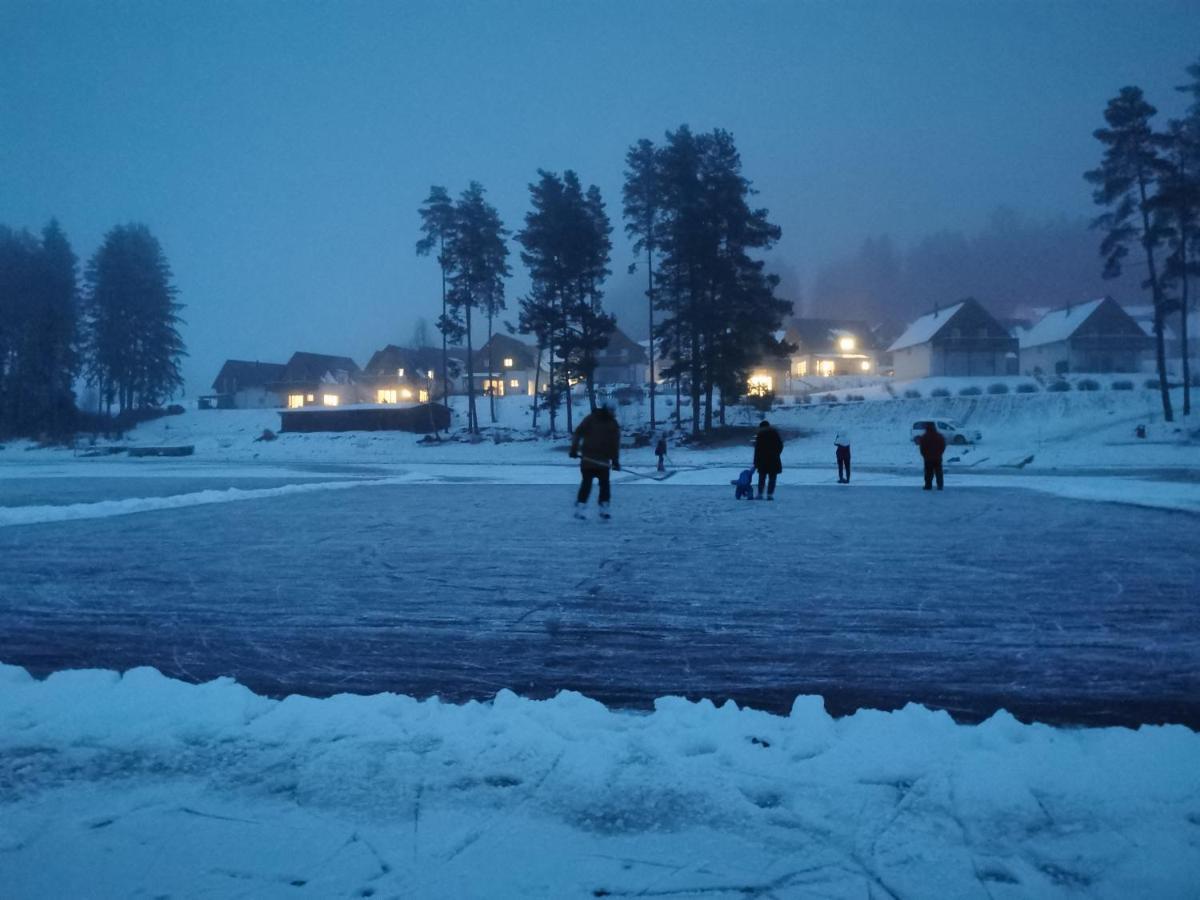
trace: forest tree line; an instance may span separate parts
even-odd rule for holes
[[[67,438],[82,427],[120,425],[142,410],[157,407],[182,387],[180,360],[186,353],[178,330],[180,309],[169,266],[159,243],[144,224],[128,224],[111,229],[80,275],[78,259],[57,221],[51,221],[38,235],[0,225],[0,437]],[[84,418],[76,403],[75,389],[80,380],[95,389],[99,407]]]
[[[774,295],[780,279],[767,271],[759,255],[780,240],[780,228],[769,220],[768,210],[752,205],[753,191],[731,133],[720,129],[696,135],[685,125],[667,134],[660,145],[642,138],[628,149],[621,209],[635,255],[628,268],[644,268],[650,341],[669,364],[660,374],[674,383],[676,425],[682,428],[680,399],[685,386],[691,398],[691,428],[694,434],[724,421],[725,405],[743,394],[751,367],[767,353],[783,354],[789,348],[774,337],[792,306]],[[507,328],[532,337],[547,368],[547,385],[535,389],[535,420],[544,405],[552,435],[557,430],[559,409],[565,407],[567,430],[574,428],[572,404],[563,402],[581,384],[594,410],[596,364],[617,322],[603,307],[604,283],[611,273],[612,227],[605,201],[595,184],[585,187],[575,171],[559,173],[541,169],[529,187],[530,207],[515,238],[530,279],[529,293],[518,301],[519,315]],[[447,384],[448,346],[467,343],[468,427],[478,433],[471,333],[472,312],[486,316],[489,340],[506,305],[505,280],[509,275],[507,239],[510,233],[475,181],[455,200],[445,187],[434,185],[420,209],[422,236],[416,247],[418,254],[435,256],[442,274],[442,314],[436,324],[443,337],[443,384]],[[655,353],[650,353],[651,429],[655,427]]]

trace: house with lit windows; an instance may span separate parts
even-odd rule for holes
[[[360,371],[356,363],[348,357],[304,352],[296,352],[283,367],[283,371],[277,381],[267,384],[267,389],[279,395],[288,409],[295,409],[312,406],[336,407],[361,402],[360,390],[357,381]]]
[[[381,404],[421,403],[432,400],[440,402],[447,387],[450,395],[460,390],[465,369],[465,352],[458,348],[448,348],[448,384],[444,384],[442,376],[442,348],[405,348],[390,344],[372,355],[360,378],[365,402]]]
[[[533,396],[538,378],[538,356],[536,348],[509,335],[495,334],[473,355],[475,387],[483,395],[493,394],[498,397],[513,395]]]
[[[795,318],[786,331],[786,340],[797,347],[790,357],[790,376],[799,379],[852,375],[862,376],[875,374],[877,367],[877,347],[870,327],[863,321],[814,318]]]

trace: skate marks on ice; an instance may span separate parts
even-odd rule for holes
[[[458,706],[391,695],[269,701],[227,681],[191,687],[148,670],[60,673],[41,683],[12,668],[0,668],[0,715],[17,727],[0,733],[0,878],[13,896],[293,896],[468,897],[906,897],[937,896],[1185,896],[1200,868],[1198,735],[1181,728],[1057,730],[999,715],[980,726],[956,726],[947,715],[912,706],[891,715],[870,711],[834,721],[815,697],[800,698],[786,717],[667,698],[649,715],[616,712],[572,693],[539,703],[502,692],[490,703]]]
[[[417,484],[278,496],[264,503],[217,504],[99,520],[0,530],[0,622],[7,660],[43,673],[63,668],[152,666],[194,682],[229,674],[267,695],[392,691],[457,700],[489,697],[505,687],[537,698],[570,688],[618,705],[646,708],[661,695],[705,696],[785,712],[797,694],[820,693],[837,712],[918,701],[978,720],[1003,707],[1041,720],[1101,723],[1200,722],[1200,613],[1193,604],[1200,565],[1168,512],[1074,502],[1027,491],[950,487],[943,495],[911,490],[781,486],[775,503],[735,502],[726,487],[615,488],[612,521],[568,528],[571,487]]]

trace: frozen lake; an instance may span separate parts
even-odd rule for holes
[[[668,484],[618,484],[613,522],[573,521],[567,486],[444,483],[370,486],[95,519],[0,528],[0,659],[40,674],[61,668],[150,666],[194,682],[225,674],[269,695],[395,692],[456,700],[491,697],[501,687],[539,698],[569,687],[614,705],[645,707],[661,695],[704,696],[786,713],[797,694],[822,694],[833,713],[916,702],[948,709],[963,720],[983,719],[998,708],[1052,723],[1200,722],[1200,564],[1193,543],[1195,518],[1189,514],[1066,499],[1019,489],[950,485],[944,495],[891,486],[783,486],[777,503],[734,503],[731,488]],[[53,503],[202,489],[216,485],[52,479],[39,486],[8,484],[25,501],[54,484]],[[284,482],[262,479],[244,488]]]

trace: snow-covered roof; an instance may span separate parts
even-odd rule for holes
[[[1019,335],[1020,347],[1024,349],[1065,341],[1095,312],[1104,301],[1104,297],[1082,303],[1068,306],[1048,312],[1033,326]]]
[[[887,350],[890,352],[925,343],[932,339],[937,332],[963,307],[964,303],[960,302],[944,309],[936,310],[915,320]]]

